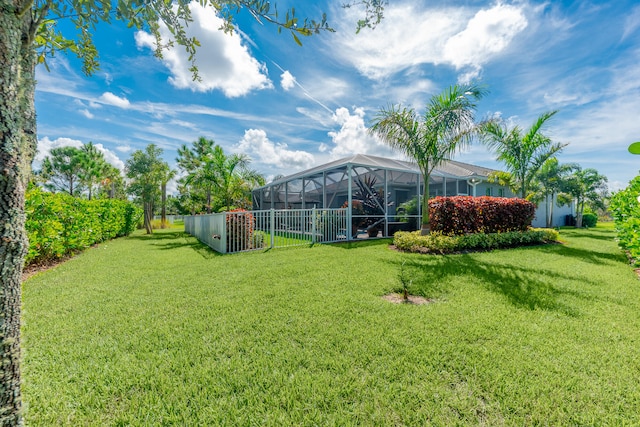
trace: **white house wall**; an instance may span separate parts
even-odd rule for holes
[[[565,225],[565,220],[567,215],[575,216],[575,211],[573,203],[568,206],[558,206],[554,200],[553,213],[553,218],[552,227],[559,227]],[[547,207],[546,202],[542,201],[543,202],[538,203],[534,219],[532,222],[532,226],[541,228],[546,227],[546,211]]]

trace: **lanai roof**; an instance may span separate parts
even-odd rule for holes
[[[317,175],[323,172],[339,169],[348,165],[390,170],[394,170],[402,172],[420,173],[418,166],[414,163],[400,160],[368,155],[356,154],[355,155],[337,160],[303,171],[287,176],[281,178],[267,184],[265,187],[271,187],[271,186],[301,178]],[[446,160],[432,172],[432,176],[436,176],[449,178],[468,179],[474,178],[483,179],[496,170],[451,160]]]

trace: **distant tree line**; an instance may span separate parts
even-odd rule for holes
[[[43,161],[41,169],[34,173],[33,181],[49,191],[64,193],[78,198],[95,199],[131,199],[143,209],[143,225],[148,234],[153,232],[153,216],[160,213],[160,227],[166,226],[166,212],[182,214],[211,213],[236,208],[251,208],[251,189],[266,183],[261,174],[249,167],[250,159],[243,154],[226,154],[223,149],[212,140],[201,137],[190,146],[184,145],[178,150],[177,169],[172,169],[162,156],[164,150],[151,143],[143,150],[134,151],[126,162],[124,172],[106,162],[102,152],[90,141],[79,148],[68,146],[53,149]],[[167,183],[179,176],[177,183],[178,195],[167,195]]]

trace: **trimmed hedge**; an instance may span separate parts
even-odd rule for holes
[[[137,221],[142,213],[141,209],[126,201],[112,199],[88,200],[80,199],[64,194],[56,194],[43,191],[39,188],[34,187],[27,190],[25,202],[26,225],[29,241],[29,249],[25,260],[26,264],[59,258],[76,253],[89,247],[94,244],[118,237],[127,235],[135,230]]]
[[[432,232],[427,235],[421,235],[421,231],[409,232],[395,232],[393,243],[398,249],[411,252],[443,254],[471,250],[488,250],[549,243],[558,241],[559,233],[552,229],[530,229],[526,231],[513,231],[501,233],[480,233],[464,235],[449,235],[438,232]]]
[[[494,233],[516,231],[526,231],[535,215],[535,204],[519,198],[458,196],[452,197],[437,197],[430,200],[429,205],[430,227],[431,231],[441,232],[445,234],[459,235],[481,233]]]

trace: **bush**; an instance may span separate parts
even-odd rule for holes
[[[243,209],[235,209],[228,212],[226,216],[226,221],[227,251],[231,252],[248,250],[252,248],[252,239],[254,231],[254,218],[253,214]]]
[[[527,231],[535,214],[535,205],[525,200],[516,198],[490,197],[455,196],[453,197],[437,197],[429,201],[430,226],[432,231],[438,231],[448,234],[458,235],[478,233],[493,233],[513,231]]]
[[[587,227],[590,228],[595,227],[597,223],[598,217],[595,213],[584,213],[582,217],[582,223],[583,227]]]
[[[479,233],[464,235],[446,235],[440,232],[434,232],[423,236],[420,231],[410,232],[397,232],[394,236],[394,245],[399,249],[411,252],[446,254],[459,251],[472,250],[488,250],[513,247],[548,243],[558,241],[559,233],[552,229],[530,229],[524,232],[514,231],[502,233]]]
[[[632,258],[636,260],[634,264],[638,265],[640,258],[640,204],[637,199],[640,189],[640,175],[632,180],[627,188],[613,194],[610,203],[610,210],[614,219],[616,230],[618,234],[618,240],[620,247],[627,251]]]
[[[110,199],[102,200],[86,200],[75,198],[65,194],[56,194],[45,192],[35,186],[27,191],[25,201],[26,223],[25,225],[29,240],[29,249],[25,260],[26,264],[52,259],[74,254],[94,244],[117,237],[128,235],[134,230],[137,220],[141,214],[141,210],[127,201]]]

